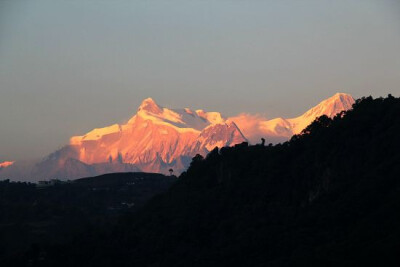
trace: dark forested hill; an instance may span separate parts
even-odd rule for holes
[[[133,266],[363,266],[400,266],[400,99],[389,96],[384,99],[365,98],[357,101],[353,110],[340,114],[332,120],[326,117],[321,117],[312,123],[302,134],[283,144],[271,146],[241,144],[231,148],[215,149],[204,160],[200,155],[194,158],[190,167],[166,193],[156,196],[134,215],[124,216],[112,227],[77,236],[72,242],[58,246],[48,246],[44,244],[34,254],[31,250],[19,258],[19,262],[40,266]]]
[[[121,214],[132,213],[140,207],[150,198],[156,194],[166,191],[172,183],[176,182],[176,177],[167,177],[161,174],[141,173],[120,173],[116,174],[107,174],[96,177],[80,179],[68,182],[53,180],[46,184],[38,184],[4,181],[0,181],[0,266],[14,265],[7,261],[11,257],[20,258],[24,251],[31,250],[37,250],[44,244],[50,245],[70,242],[72,236],[91,231],[95,228],[106,228],[116,220]]]

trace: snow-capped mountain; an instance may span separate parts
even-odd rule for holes
[[[190,162],[191,158],[198,154],[204,155],[216,147],[228,146],[247,141],[234,122],[224,119],[219,112],[206,112],[202,110],[178,109],[170,109],[160,106],[152,98],[147,98],[142,102],[135,115],[124,125],[115,124],[107,127],[95,129],[82,136],[75,136],[70,139],[70,144],[50,155],[38,165],[36,172],[40,174],[46,172],[53,177],[66,178],[73,178],[92,175],[99,173],[118,171],[139,171],[167,173],[171,167],[177,175],[184,170]]]
[[[314,120],[318,117],[325,115],[332,118],[338,113],[345,110],[351,109],[355,101],[351,95],[342,93],[338,93],[333,96],[321,102],[317,105],[298,117],[286,119],[284,118],[275,118],[269,120],[261,116],[248,114],[241,114],[235,117],[229,118],[235,122],[249,141],[253,143],[259,142],[261,137],[265,138],[267,142],[275,143],[285,141],[295,134],[299,134],[305,128]]]
[[[171,109],[160,106],[151,98],[145,99],[139,107],[136,114],[125,124],[116,124],[102,128],[97,128],[81,136],[71,137],[69,144],[48,156],[33,167],[27,168],[32,165],[18,163],[14,164],[4,163],[7,168],[0,165],[0,178],[5,178],[31,180],[58,178],[59,179],[71,179],[97,175],[113,172],[123,172],[138,171],[167,173],[171,167],[175,174],[179,174],[189,166],[192,158],[197,154],[205,155],[216,147],[230,146],[247,141],[254,144],[260,142],[260,138],[265,138],[267,143],[276,143],[288,140],[294,134],[298,134],[316,118],[322,115],[332,117],[341,111],[350,109],[355,100],[348,94],[338,93],[322,102],[302,115],[292,119],[278,118],[269,120],[259,115],[242,114],[226,119],[219,112],[207,112],[203,110],[179,109]]]

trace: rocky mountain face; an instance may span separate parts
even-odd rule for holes
[[[265,138],[268,143],[275,143],[288,140],[293,134],[298,134],[317,117],[324,115],[331,117],[340,112],[351,108],[355,100],[349,95],[339,93],[322,102],[299,117],[290,119],[278,118],[270,120],[259,116],[245,114],[225,119],[219,112],[207,112],[203,110],[179,109],[171,109],[160,106],[151,98],[145,99],[139,107],[136,114],[125,124],[116,124],[102,128],[97,128],[81,136],[72,136],[68,145],[50,155],[34,166],[27,176],[33,179],[72,179],[98,175],[113,172],[129,172],[133,171],[156,172],[167,174],[171,168],[177,176],[188,167],[192,158],[197,154],[205,155],[216,147],[232,146],[244,142],[258,143],[261,137]],[[0,178],[5,173],[10,176],[12,169],[0,172]]]

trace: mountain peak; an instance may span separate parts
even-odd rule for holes
[[[337,93],[331,97],[326,100],[337,100],[342,102],[347,101],[349,100],[354,101],[353,97],[349,94],[345,93],[339,93],[339,92]]]
[[[344,93],[337,93],[331,97],[324,100],[314,107],[309,110],[299,117],[295,118],[289,120],[292,126],[293,133],[297,134],[299,133],[316,118],[320,116],[325,115],[332,118],[337,114],[343,111],[351,109],[355,101],[351,95]]]
[[[351,97],[351,95],[346,93],[337,92],[336,94],[331,97],[345,96],[350,97]]]
[[[355,102],[353,97],[349,94],[343,93],[337,93],[331,97],[324,100],[314,107],[312,108],[302,115],[302,117],[313,117],[313,119],[322,115],[327,115],[328,117],[332,117],[334,116],[341,111],[351,109],[351,108],[354,103]]]
[[[138,111],[139,111],[143,110],[151,113],[158,114],[162,113],[162,107],[159,106],[153,99],[149,97],[149,98],[144,99],[138,109]]]
[[[353,97],[349,94],[343,93],[336,93],[336,94],[329,98],[323,101],[318,105],[315,107],[322,107],[326,110],[324,114],[329,116],[330,117],[334,116],[335,115],[341,111],[351,109],[351,108],[354,103],[355,102]]]

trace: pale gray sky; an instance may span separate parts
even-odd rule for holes
[[[297,115],[338,91],[349,93],[356,98],[365,95],[381,96],[390,93],[400,96],[400,5],[398,0],[375,0],[229,1],[171,1],[33,0],[29,1],[3,0],[0,4],[0,161],[41,157],[67,143],[70,136],[82,134],[93,128],[124,121],[134,114],[142,99],[152,96],[159,104],[170,107],[188,107],[222,112],[226,117],[244,112],[265,114],[269,118],[277,116],[289,117]]]

